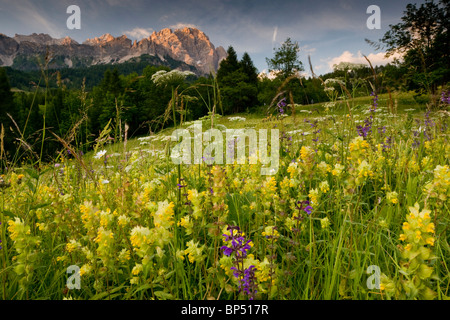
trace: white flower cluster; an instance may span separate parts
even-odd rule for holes
[[[229,117],[228,120],[231,121],[246,121],[246,118],[238,116],[234,116],[236,117]]]
[[[333,65],[333,69],[336,71],[347,71],[349,72],[353,70],[356,70],[365,68],[367,66],[364,64],[355,63],[347,62],[341,62],[338,64]]]
[[[172,70],[168,72],[164,70],[160,70],[153,74],[151,78],[154,83],[158,85],[165,85],[169,83],[174,82],[182,81],[187,77],[191,75],[196,75],[192,72],[188,71]]]

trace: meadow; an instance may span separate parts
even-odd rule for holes
[[[278,129],[280,133],[279,170],[273,175],[260,175],[261,163],[173,165],[170,155],[175,142],[170,139],[173,128],[167,128],[153,135],[111,143],[101,138],[91,153],[82,154],[68,144],[53,162],[34,167],[26,164],[18,165],[0,178],[0,214],[0,295],[1,299],[189,299],[196,300],[277,299],[328,300],[449,299],[450,252],[449,241],[450,154],[447,100],[442,99],[440,110],[428,110],[405,93],[390,99],[387,94],[327,104],[300,105],[291,110],[285,104],[270,116],[245,113],[223,117],[213,114],[200,119],[204,128],[212,127],[222,130],[233,128]],[[185,122],[178,127],[189,128],[194,122]],[[106,126],[102,137],[108,137],[111,129]]]

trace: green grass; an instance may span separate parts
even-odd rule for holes
[[[9,172],[2,180],[11,184],[1,189],[1,204],[0,297],[6,299],[245,299],[231,267],[245,268],[256,265],[255,280],[259,299],[357,299],[361,300],[447,298],[449,294],[449,249],[447,230],[449,226],[449,172],[448,115],[436,112],[430,115],[434,125],[426,127],[424,123],[425,106],[416,104],[410,94],[396,94],[397,110],[390,109],[387,96],[381,94],[370,133],[362,142],[354,139],[359,136],[356,129],[370,114],[371,97],[350,100],[351,116],[345,101],[326,112],[321,104],[297,107],[294,115],[268,118],[257,114],[239,114],[245,121],[231,121],[229,116],[216,118],[214,124],[219,130],[245,128],[280,130],[280,168],[274,176],[260,175],[260,164],[192,165],[173,165],[169,154],[176,143],[168,140],[174,128],[168,128],[150,138],[131,138],[126,142],[101,145],[97,151],[106,150],[105,155],[96,160],[94,152],[75,158],[62,157],[38,170],[24,165]],[[410,239],[400,240],[401,234],[408,234],[403,228],[416,201],[421,210],[428,209],[435,228],[435,232],[422,232],[422,238],[406,249]],[[227,244],[223,235],[228,225],[237,226],[252,243],[245,261],[237,261],[235,255],[225,256],[221,247]],[[67,290],[67,270],[71,264],[82,269],[81,289]],[[379,266],[383,289],[371,288],[367,285],[369,266]],[[311,215],[299,208],[299,201],[313,201]],[[419,127],[426,128],[429,142],[423,132],[415,135]],[[210,127],[210,120],[204,119],[203,132]],[[388,149],[383,149],[387,136],[392,139]],[[433,246],[425,242],[428,236],[435,239]],[[341,173],[335,172],[337,163],[344,167]],[[406,252],[423,252],[420,256],[411,256]],[[322,189],[325,180],[330,189]]]

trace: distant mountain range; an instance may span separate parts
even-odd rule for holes
[[[181,62],[179,68],[189,70],[195,69],[198,75],[204,75],[217,70],[220,62],[227,54],[223,47],[215,47],[203,32],[195,28],[187,28],[180,29],[164,29],[158,32],[153,32],[150,36],[139,41],[133,41],[124,35],[117,37],[107,34],[92,39],[88,39],[81,44],[68,37],[57,39],[53,38],[47,34],[17,35],[10,37],[0,33],[0,66],[6,66],[25,71],[40,69],[39,61],[44,62],[45,56],[49,54],[49,69],[76,68],[107,64],[116,64],[137,59],[143,55],[156,57],[163,62],[170,58]]]

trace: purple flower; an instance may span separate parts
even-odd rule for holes
[[[226,246],[222,246],[221,249],[222,250],[223,250],[224,255],[229,256],[233,253],[233,249]]]
[[[280,100],[277,105],[278,109],[278,111],[282,114],[284,114],[284,108],[287,104],[286,103],[286,98],[284,98]]]
[[[233,272],[233,276],[239,280],[239,291],[249,296],[249,300],[253,300],[257,292],[255,289],[257,286],[255,280],[255,266],[252,265],[246,269],[242,269],[244,259],[247,255],[247,251],[251,249],[251,240],[246,240],[240,231],[240,228],[236,226],[228,226],[227,230],[229,230],[231,234],[223,234],[226,242],[231,241],[231,246],[222,246],[221,249],[224,255],[234,257],[233,262],[234,266],[230,268]]]
[[[384,127],[378,127],[378,131],[380,135],[385,133],[386,129],[386,126],[382,126]]]
[[[249,300],[253,300],[257,292],[256,288],[257,286],[255,282],[255,266],[251,265],[246,269],[244,271],[244,275],[242,279],[241,280],[240,289],[242,289],[244,293],[248,295],[249,296]]]
[[[310,215],[314,207],[310,206],[310,202],[307,200],[303,200],[305,201],[297,201],[296,205],[295,205],[297,210],[306,212],[309,216]],[[302,219],[301,215],[299,215],[297,219],[300,220]]]
[[[313,209],[309,204],[308,206],[303,209],[308,215],[311,214],[311,213]]]

